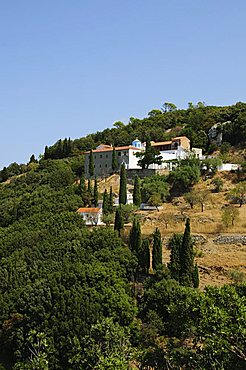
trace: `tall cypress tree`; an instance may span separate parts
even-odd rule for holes
[[[68,156],[71,155],[73,146],[70,136],[68,140],[67,150],[67,154]]]
[[[190,229],[190,222],[189,218],[187,218],[185,227],[185,231],[183,236],[181,248],[180,253],[180,282],[182,285],[189,286],[193,286],[194,261],[193,243],[191,238]]]
[[[98,191],[97,178],[95,177],[94,183],[93,198],[94,202],[94,206],[97,207],[98,205]]]
[[[118,166],[116,155],[115,147],[113,147],[112,158],[112,171],[115,172],[117,170]]]
[[[110,186],[109,201],[109,205],[108,210],[109,208],[109,213],[113,213],[114,209],[114,204],[113,195],[112,186]]]
[[[121,231],[124,227],[124,223],[122,215],[121,207],[119,205],[116,210],[115,217],[114,230],[118,232],[119,236],[120,236]]]
[[[130,248],[135,255],[137,256],[138,260],[141,253],[142,238],[141,237],[141,230],[140,223],[134,218],[131,230],[130,231],[129,242]]]
[[[140,184],[140,180],[138,176],[136,176],[134,180],[134,184],[133,197],[133,204],[137,206],[138,207],[140,207],[141,203],[141,193]]]
[[[46,147],[45,145],[44,158],[46,161],[49,157],[50,159],[50,151],[47,145]]]
[[[107,189],[105,189],[103,196],[103,204],[102,206],[103,214],[106,215],[109,213],[109,197],[107,191]]]
[[[144,273],[148,274],[150,266],[150,250],[149,241],[148,239],[144,239],[142,242],[142,246],[140,255],[139,256],[139,263],[140,267]]]
[[[181,234],[174,234],[170,240],[169,243],[170,248],[171,246],[170,262],[168,266],[168,267],[170,271],[171,278],[175,279],[175,280],[179,281],[180,277],[180,254],[182,243],[183,235]]]
[[[89,174],[91,178],[94,174],[94,161],[93,152],[91,149],[89,157]]]
[[[76,191],[76,194],[80,196],[84,202],[84,197],[86,193],[86,189],[85,178],[86,177],[82,176],[81,175],[80,182]]]
[[[162,265],[162,247],[161,234],[159,229],[157,227],[153,235],[153,241],[152,260],[152,266],[154,270],[157,270],[158,267]]]
[[[127,202],[127,183],[126,170],[124,162],[121,166],[120,175],[120,181],[119,198],[119,204],[126,204]]]

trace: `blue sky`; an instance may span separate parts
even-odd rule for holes
[[[246,77],[245,69],[246,61],[246,24],[245,20],[246,8],[246,0],[171,0],[38,0],[9,0],[0,2],[0,132],[1,136],[0,155],[0,168],[14,161],[21,163],[27,162],[32,152],[36,155],[42,153],[45,145],[51,145],[60,138],[68,137],[75,138],[109,127],[117,120],[127,123],[130,116],[143,117],[152,109],[160,107],[164,101],[171,101],[181,108],[186,108],[189,101],[196,102],[203,101],[208,105],[229,105],[239,101],[245,101]]]

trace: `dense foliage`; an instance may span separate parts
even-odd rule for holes
[[[27,338],[34,329],[38,333],[44,333],[49,347],[49,368],[60,369],[67,369],[74,352],[74,338],[80,342],[90,333],[91,325],[109,317],[123,327],[130,325],[136,313],[136,308],[127,282],[134,270],[136,262],[130,251],[111,229],[102,228],[91,232],[85,228],[82,219],[75,211],[81,204],[81,197],[75,193],[78,187],[72,183],[75,177],[69,165],[62,161],[43,161],[38,168],[0,188],[1,197],[0,260],[0,283],[1,291],[0,320],[2,328],[0,332],[0,344],[1,350],[0,359],[8,368],[12,363],[27,361],[30,355]],[[76,365],[70,364],[70,368],[75,369]]]

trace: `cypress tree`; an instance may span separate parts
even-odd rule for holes
[[[98,205],[98,191],[97,178],[95,177],[94,183],[93,198],[94,202],[94,206],[97,207]]]
[[[109,206],[108,210],[109,208],[109,213],[113,213],[114,208],[114,204],[113,195],[112,186],[110,186],[109,202]]]
[[[144,273],[148,274],[150,266],[150,250],[149,241],[148,239],[144,239],[142,242],[142,249],[141,253],[139,257],[139,264],[141,268]]]
[[[69,136],[67,147],[67,153],[68,157],[70,154],[71,156],[72,150],[73,145],[70,137]]]
[[[85,178],[86,177],[82,176],[81,175],[80,182],[76,191],[77,195],[81,196],[83,200],[83,196],[84,197],[86,193],[86,189]]]
[[[94,174],[94,161],[93,152],[91,149],[89,157],[89,175],[92,177]]]
[[[38,161],[36,159],[34,154],[32,154],[30,158],[29,163],[37,163]]]
[[[118,166],[116,155],[115,147],[113,147],[112,158],[112,171],[115,172],[117,170]]]
[[[9,176],[9,172],[7,168],[5,167],[4,166],[1,172],[1,177],[3,182],[6,182],[4,181],[8,180]]]
[[[63,157],[63,143],[61,139],[59,139],[56,145],[54,156],[55,159],[58,159]]]
[[[195,264],[193,272],[193,284],[194,288],[198,288],[199,286],[199,272],[197,264]]]
[[[127,183],[126,170],[124,162],[121,166],[120,175],[120,181],[119,198],[119,204],[126,204],[127,202]]]
[[[62,157],[67,157],[68,155],[68,141],[66,137],[63,142],[63,148],[62,152],[63,150]]]
[[[46,147],[45,145],[44,158],[46,161],[49,157],[50,159],[50,151],[47,145]]]
[[[152,266],[154,270],[157,270],[158,267],[162,265],[162,247],[161,234],[159,229],[157,227],[153,235],[153,241],[152,260]]]
[[[117,207],[115,215],[115,217],[114,230],[117,231],[119,236],[120,236],[121,231],[124,227],[123,217],[122,216],[121,207]]]
[[[103,204],[102,206],[103,214],[106,215],[109,213],[109,199],[108,194],[106,188],[103,195]]]
[[[133,199],[133,203],[138,207],[140,207],[141,203],[141,193],[140,184],[140,180],[138,176],[136,176],[134,182]]]
[[[170,271],[171,278],[175,279],[175,280],[179,281],[180,277],[180,254],[182,243],[183,235],[181,234],[174,234],[171,239],[170,238],[169,244],[171,248],[170,262],[168,266]]]
[[[131,230],[130,232],[129,241],[130,248],[135,255],[137,256],[138,260],[140,259],[141,251],[142,240],[141,235],[141,230],[140,223],[134,218]]]
[[[185,227],[185,231],[183,236],[181,248],[180,253],[180,282],[182,285],[189,286],[193,286],[193,280],[194,262],[193,243],[191,238],[190,229],[190,222],[189,218],[187,218]]]

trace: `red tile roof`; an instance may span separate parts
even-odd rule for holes
[[[172,141],[166,141],[162,142],[156,142],[150,145],[152,146],[167,145],[172,144]]]
[[[82,213],[97,213],[102,209],[100,208],[79,208],[77,211],[77,212]]]
[[[131,149],[136,150],[142,150],[139,148],[137,148],[133,146],[124,146],[120,147],[115,147],[116,152],[117,151],[122,150],[127,150]],[[105,148],[97,149],[92,150],[93,153],[102,152],[106,152],[113,151],[113,147],[107,148],[103,147]],[[87,152],[84,153],[86,154],[91,153],[89,152],[91,151],[87,151]]]

